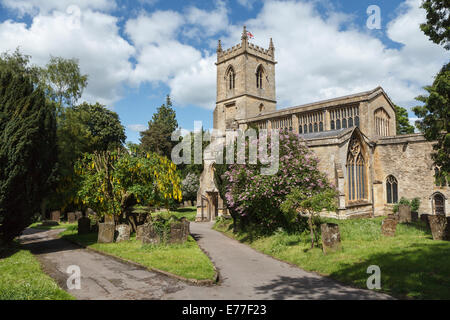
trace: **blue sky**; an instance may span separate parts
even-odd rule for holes
[[[44,66],[51,55],[79,59],[82,72],[89,74],[89,83],[82,100],[103,103],[117,112],[126,128],[127,141],[139,142],[139,130],[145,128],[157,107],[164,103],[166,94],[171,94],[179,123],[185,129],[193,129],[194,120],[201,120],[206,128],[212,127],[212,111],[214,107],[216,82],[214,61],[217,40],[222,39],[225,48],[237,44],[244,24],[256,37],[251,41],[266,48],[272,36],[275,45],[277,65],[276,76],[278,108],[287,107],[367,90],[382,85],[394,102],[410,109],[416,104],[414,97],[423,92],[422,87],[430,83],[438,70],[450,58],[445,50],[429,41],[419,30],[419,25],[425,18],[424,10],[419,9],[420,0],[372,1],[327,0],[295,1],[217,0],[213,1],[123,0],[0,0],[0,52],[20,47],[23,52],[33,57],[33,63]],[[381,29],[368,29],[366,23],[368,18],[367,7],[377,4],[381,14]]]

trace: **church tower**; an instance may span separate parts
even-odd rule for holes
[[[226,50],[222,49],[221,41],[219,39],[217,50],[217,89],[216,106],[214,112],[214,129],[224,130],[237,129],[237,125],[236,120],[245,119],[263,113],[276,110],[275,73],[275,66],[276,62],[274,56],[275,49],[271,38],[268,50],[249,43],[246,27],[244,26],[241,39],[241,43]]]

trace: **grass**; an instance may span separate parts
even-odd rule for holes
[[[33,255],[28,251],[22,249],[18,243],[5,247],[0,247],[0,300],[71,300],[75,298],[63,290],[48,276],[42,271],[39,263]]]
[[[217,223],[214,228],[249,245],[255,249],[279,259],[292,263],[306,270],[318,273],[357,287],[367,288],[366,283],[368,277],[367,268],[371,265],[378,265],[381,270],[381,291],[401,299],[450,299],[450,241],[433,241],[430,233],[422,222],[398,225],[396,237],[385,237],[381,235],[381,222],[384,218],[356,219],[346,220],[324,219],[325,221],[339,224],[341,236],[342,251],[324,255],[320,248],[310,249],[310,238],[308,233],[298,234],[291,234],[281,231],[269,236],[262,236],[256,237],[248,233],[233,234],[230,221]]]
[[[152,213],[152,216],[158,215],[162,215],[163,217],[168,218],[173,215],[177,217],[178,218],[185,217],[187,220],[191,221],[195,221],[196,214],[197,212],[196,207],[183,207],[185,208],[180,208],[173,211],[165,212],[163,212],[165,211]]]
[[[71,224],[64,222],[63,222],[58,225],[54,226],[42,225],[42,223],[41,222],[37,222],[30,225],[29,228],[41,229],[45,230],[62,229],[63,229],[78,225],[76,223],[72,224]]]
[[[162,270],[186,278],[200,280],[214,280],[215,272],[212,262],[209,259],[198,246],[197,242],[190,236],[185,244],[159,245],[143,245],[132,236],[130,241],[106,244],[102,243],[97,243],[97,233],[82,235],[77,235],[77,226],[72,226],[61,233],[62,237],[70,240],[74,240],[88,247],[122,258],[135,262],[147,267]]]

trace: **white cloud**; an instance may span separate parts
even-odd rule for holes
[[[114,0],[43,0],[1,0],[0,3],[2,5],[6,8],[17,11],[21,15],[27,14],[34,15],[39,13],[44,14],[49,13],[54,10],[62,11],[66,11],[70,6],[75,5],[81,9],[110,10],[115,8],[116,4]]]
[[[22,52],[32,56],[32,62],[42,66],[48,62],[50,55],[68,58],[79,58],[81,72],[89,75],[88,86],[83,97],[87,101],[98,101],[105,104],[109,104],[121,98],[120,89],[123,83],[129,79],[132,68],[129,58],[134,54],[135,49],[118,34],[117,18],[103,13],[86,10],[84,11],[76,11],[72,14],[55,11],[50,14],[40,14],[34,17],[30,26],[12,21],[6,21],[0,24],[0,53],[8,50],[12,51],[19,46]]]
[[[255,0],[237,0],[238,3],[243,6],[249,9],[252,9],[254,4],[257,1]]]
[[[128,129],[134,132],[141,132],[147,130],[148,127],[146,125],[138,124],[132,124],[127,126]]]
[[[191,30],[186,31],[186,35],[204,37],[210,36],[218,33],[227,29],[229,25],[228,15],[228,11],[226,6],[224,2],[220,0],[216,1],[216,2],[216,8],[211,11],[202,10],[196,7],[191,7],[187,10],[186,15],[187,22],[195,26],[190,29]]]

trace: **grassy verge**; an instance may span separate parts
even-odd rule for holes
[[[41,222],[37,222],[30,225],[29,228],[41,229],[46,230],[59,229],[63,229],[78,225],[76,223],[72,224],[67,223],[63,222],[58,225],[54,226],[42,225],[42,223]]]
[[[82,235],[77,235],[77,225],[69,228],[61,233],[62,237],[70,240],[74,240],[88,247],[122,258],[135,262],[147,267],[157,269],[190,279],[203,280],[214,280],[215,271],[212,263],[199,247],[195,240],[190,235],[187,242],[183,244],[163,245],[143,245],[132,236],[130,241],[109,244],[97,243],[97,233]]]
[[[184,217],[188,220],[191,221],[195,221],[196,213],[197,213],[196,208],[197,207],[187,207],[183,208],[180,208],[174,211],[164,212],[165,211],[152,213],[152,216],[158,215],[162,215],[163,217],[168,218],[173,215],[177,217],[178,218]]]
[[[450,242],[444,241],[434,241],[425,225],[420,222],[398,225],[396,236],[392,238],[381,236],[381,218],[365,219],[343,220],[325,219],[326,221],[339,224],[342,244],[342,250],[325,256],[320,248],[310,249],[310,239],[308,233],[298,234],[290,234],[280,231],[270,236],[263,236],[259,237],[248,233],[232,234],[230,220],[216,224],[214,228],[262,252],[277,258],[294,264],[308,271],[313,271],[361,288],[366,288],[366,282],[368,277],[367,268],[371,265],[378,265],[381,270],[381,290],[396,297],[406,299],[450,299]]]
[[[8,247],[0,247],[0,300],[71,300],[75,298],[63,290],[48,276],[42,271],[39,263],[33,255],[29,251],[21,249],[19,243]]]

